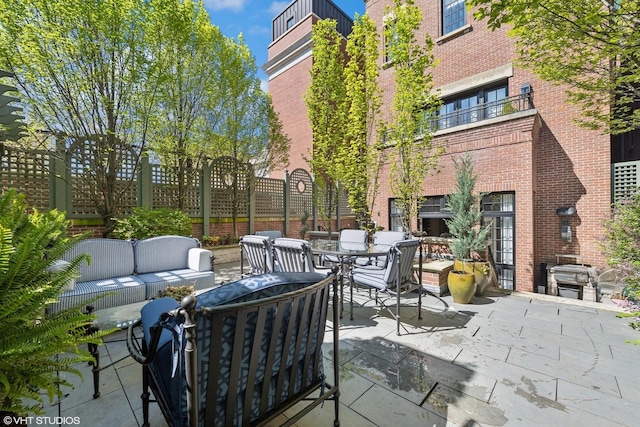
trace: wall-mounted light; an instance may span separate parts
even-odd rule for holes
[[[561,217],[561,223],[560,232],[561,240],[568,243],[572,242],[572,233],[571,228],[569,224],[568,217],[571,216],[576,215],[576,209],[573,207],[563,207],[556,210],[557,215]]]

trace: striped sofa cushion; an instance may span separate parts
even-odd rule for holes
[[[198,242],[196,239],[182,236],[160,236],[142,240],[135,242],[133,249],[135,257],[135,273],[140,274],[162,271],[178,270],[188,268],[188,255],[189,249],[198,247]]]
[[[85,260],[80,264],[79,269],[80,277],[76,279],[76,282],[89,282],[109,278],[115,278],[132,275],[134,271],[133,244],[129,241],[113,239],[96,238],[92,239],[81,240],[63,256],[63,260],[70,261],[82,254],[89,254],[91,259],[89,263]]]
[[[145,300],[146,294],[146,287],[143,281],[134,275],[119,277],[88,281],[77,283],[73,291],[64,292],[58,299],[58,302],[51,304],[47,309],[48,312],[55,313],[87,302],[96,297],[101,297],[90,303],[97,310],[129,304]]]

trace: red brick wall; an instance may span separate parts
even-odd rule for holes
[[[477,190],[483,192],[515,192],[516,202],[516,289],[531,291],[539,280],[539,263],[555,261],[555,253],[581,254],[587,263],[604,268],[604,260],[599,249],[598,242],[603,231],[601,221],[609,216],[610,188],[609,136],[575,126],[573,120],[579,113],[577,108],[566,104],[563,88],[545,83],[528,72],[513,65],[513,75],[509,79],[509,95],[517,95],[525,82],[533,87],[536,115],[437,136],[435,142],[445,147],[446,153],[440,160],[439,173],[425,177],[423,194],[436,196],[449,194],[453,188],[454,176],[451,157],[467,151],[473,156],[478,177]],[[434,52],[439,62],[433,73],[436,88],[514,62],[514,41],[508,37],[506,28],[491,32],[483,22],[474,21],[471,12],[467,12],[467,21],[471,26],[470,31],[435,45]],[[309,86],[311,59],[272,79],[269,86],[276,109],[280,112],[286,131],[292,139],[291,164],[289,170],[307,165],[302,159],[311,147],[311,133],[302,96]],[[424,19],[421,39],[426,32],[435,40],[441,36],[441,1],[420,1]],[[381,181],[381,192],[372,216],[381,226],[388,227],[388,201],[395,196],[389,191],[388,165]],[[563,243],[560,238],[560,217],[555,213],[559,207],[575,206],[578,214],[570,219],[573,233],[573,243]],[[380,83],[384,93],[383,115],[389,117],[394,91],[393,68],[381,68]],[[381,31],[386,6],[393,6],[393,0],[367,0],[365,9]],[[284,49],[310,28],[301,25],[269,47],[270,58]]]
[[[453,173],[449,156],[470,149],[475,161],[479,191],[516,191],[516,255],[517,289],[531,290],[539,280],[538,267],[541,262],[554,262],[556,253],[582,254],[586,262],[604,268],[604,260],[599,249],[598,242],[603,231],[601,223],[609,215],[610,187],[610,171],[609,136],[575,126],[573,119],[580,113],[576,107],[566,104],[564,89],[542,81],[527,71],[514,67],[514,74],[509,80],[509,95],[519,94],[522,83],[530,83],[534,91],[534,103],[539,115],[538,126],[526,125],[524,131],[495,126],[438,137],[436,141],[444,144],[447,153],[440,161],[440,173],[425,180],[424,195],[445,195],[452,189]],[[436,87],[510,63],[514,63],[514,41],[507,36],[507,28],[491,32],[483,22],[474,21],[469,11],[466,20],[472,27],[471,31],[435,45],[434,52],[439,62],[433,73]],[[441,34],[440,1],[420,2],[424,16],[423,28],[435,41]],[[563,243],[560,238],[560,218],[556,213],[557,208],[575,206],[579,215],[570,218],[573,234],[572,243]],[[393,6],[392,0],[369,0],[366,4],[368,13],[381,29],[386,6]],[[375,214],[383,225],[388,226],[388,198],[393,196],[385,183]],[[380,81],[385,93],[384,101],[388,107],[393,101],[393,68],[381,71]]]

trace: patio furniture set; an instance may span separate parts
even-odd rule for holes
[[[90,296],[108,295],[96,301],[96,308],[105,308],[149,299],[168,286],[194,285],[198,292],[178,302],[172,298],[156,298],[142,307],[139,319],[128,326],[127,345],[130,355],[143,366],[143,425],[149,426],[149,402],[157,402],[168,424],[174,426],[264,425],[301,401],[311,402],[287,420],[290,425],[327,399],[335,402],[335,426],[339,425],[339,372],[338,326],[333,326],[333,378],[327,378],[324,372],[322,346],[331,301],[333,321],[341,317],[345,285],[349,285],[351,314],[353,318],[353,287],[363,287],[375,293],[371,299],[383,309],[389,297],[397,293],[395,314],[400,335],[400,292],[420,287],[412,271],[420,241],[395,232],[378,232],[371,243],[367,243],[364,230],[343,230],[338,241],[290,239],[270,232],[244,236],[239,242],[250,269],[240,280],[214,287],[210,251],[199,248],[197,240],[175,236],[165,236],[133,242],[108,239],[90,239],[80,242],[62,261],[67,262],[80,254],[89,254],[91,262],[82,262],[75,286],[64,293],[52,310],[60,310]],[[99,366],[94,367],[95,398],[99,397]],[[98,357],[97,346],[90,350]]]

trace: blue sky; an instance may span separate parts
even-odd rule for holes
[[[262,66],[267,60],[267,48],[271,41],[271,20],[292,2],[288,0],[279,1],[275,0],[204,0],[205,6],[211,17],[212,23],[218,26],[227,37],[237,38],[240,33],[254,56],[258,67]],[[349,16],[353,18],[355,13],[364,14],[365,8],[363,0],[333,0],[333,2]],[[266,82],[266,74],[260,69],[257,77]]]

